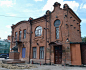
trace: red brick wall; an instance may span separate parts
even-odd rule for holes
[[[11,40],[11,36],[8,36],[7,40]]]
[[[10,52],[9,54],[9,58],[12,59],[19,59],[19,52]]]
[[[53,12],[51,12],[51,19],[49,15],[47,18],[47,29],[48,27],[47,32],[47,41],[48,41],[50,42],[48,43],[49,42],[46,42],[46,29],[45,31],[46,25],[46,20],[43,18],[45,17],[43,17],[33,20],[32,25],[32,40],[31,49],[30,58],[34,60],[36,60],[36,59],[40,61],[42,60],[40,59],[39,58],[39,47],[44,46],[45,50],[44,51],[44,57],[43,61],[45,62],[45,56],[46,58],[46,62],[49,63],[50,61],[50,53],[49,49],[50,49],[49,43],[51,42],[56,41],[60,42],[61,44],[62,42],[62,50],[68,49],[66,48],[69,47],[69,52],[64,53],[63,51],[62,54],[62,63],[64,63],[65,55],[65,53],[66,55],[67,53],[66,58],[67,56],[66,63],[70,64],[71,62],[70,46],[70,44],[68,44],[69,42],[66,42],[67,37],[68,38],[70,42],[77,42],[81,42],[81,36],[80,29],[79,25],[80,25],[80,21],[78,20],[77,19],[73,13],[71,14],[68,10],[68,15],[66,16],[69,16],[64,18],[65,14],[66,12],[67,14],[67,10],[66,10],[59,8],[59,6],[55,7]],[[15,26],[14,31],[12,30],[13,33],[12,34],[15,38],[15,32],[18,32],[17,40],[19,40],[19,32],[21,29],[22,33],[22,37],[21,41],[24,42],[18,46],[18,52],[20,52],[20,59],[22,59],[22,52],[23,43],[25,48],[26,46],[26,54],[25,58],[23,58],[24,59],[27,61],[29,61],[29,57],[30,45],[30,25],[28,21],[24,21],[26,22],[21,22],[17,23],[14,27],[13,25],[14,28]],[[56,39],[54,23],[58,18],[61,22],[59,28],[59,39]],[[42,35],[38,37],[35,37],[35,30],[37,26],[41,26],[42,28]],[[35,59],[32,58],[32,49],[33,47],[37,47],[37,58]],[[53,45],[51,48],[51,62],[54,63],[54,54]],[[23,30],[26,29],[27,33],[26,35],[26,39],[23,39]],[[15,44],[16,43],[11,42],[11,49]],[[51,24],[51,29],[50,28],[50,22]],[[13,37],[13,41],[15,41],[14,39]],[[72,17],[70,20],[71,15]],[[50,29],[51,31],[51,34],[50,33]],[[73,28],[76,27],[76,29]],[[50,34],[51,36],[51,37],[50,39]],[[69,25],[74,25],[72,26]],[[39,45],[36,44],[38,43]],[[78,22],[79,24],[77,24]],[[67,26],[68,24],[68,28]],[[10,40],[12,41],[12,39]],[[46,44],[47,43],[47,47]],[[46,50],[46,54],[45,52]],[[76,21],[73,21],[74,20]],[[80,31],[77,31],[78,30]]]

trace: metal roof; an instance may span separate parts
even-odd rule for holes
[[[86,44],[86,42],[70,42],[70,44]]]

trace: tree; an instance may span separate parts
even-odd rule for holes
[[[86,42],[86,37],[82,37],[82,42]]]

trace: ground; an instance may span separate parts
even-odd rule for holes
[[[0,68],[0,70],[86,70],[86,67],[74,67],[64,66],[66,67],[62,66],[58,66],[46,65],[40,65],[42,66],[38,65],[34,65],[38,67],[37,68],[25,69],[12,69]]]
[[[76,67],[72,66],[68,66],[56,65],[44,65],[30,64],[26,64],[28,63],[22,64],[3,64],[1,60],[0,63],[0,70],[86,70],[86,67],[81,67],[77,66],[79,67],[74,66]]]

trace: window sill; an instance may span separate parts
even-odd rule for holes
[[[35,38],[35,39],[40,38],[43,36],[38,36],[36,37]]]
[[[60,41],[60,39],[55,39],[56,41]]]
[[[31,58],[34,59],[38,59],[36,58]]]
[[[38,58],[41,59],[45,59],[43,58]]]
[[[24,41],[26,38],[23,38]]]
[[[26,57],[21,57],[24,58]]]

